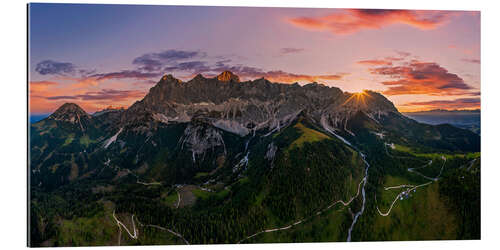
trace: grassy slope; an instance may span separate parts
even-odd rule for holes
[[[290,144],[290,149],[292,149],[296,147],[300,147],[306,142],[312,143],[326,139],[330,139],[330,137],[316,130],[311,129],[305,126],[301,123],[299,122],[293,127],[300,131],[301,134],[299,138],[292,142],[291,146]]]
[[[463,153],[456,154],[444,153],[420,153],[416,152],[412,149],[409,147],[402,145],[398,144],[394,144],[394,149],[398,151],[407,153],[415,156],[418,157],[437,158],[443,156],[449,158],[458,156],[470,158],[475,158],[480,157],[480,152],[468,153],[463,154]]]
[[[60,226],[59,232],[60,232],[59,236],[57,240],[57,244],[63,246],[84,246],[88,245],[97,246],[112,245],[116,244],[117,234],[118,229],[110,213],[101,212],[91,217],[80,217],[69,220],[62,220]]]

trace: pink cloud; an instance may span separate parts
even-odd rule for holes
[[[287,19],[291,24],[297,27],[315,31],[328,31],[338,35],[345,35],[355,33],[365,29],[380,29],[392,25],[401,24],[422,30],[429,30],[434,29],[447,23],[453,15],[459,12],[441,11],[394,10],[372,9],[348,9],[341,12],[319,17],[300,17]]]
[[[369,65],[379,65],[377,66],[384,65],[392,65],[392,61],[390,60],[362,60],[357,62],[358,64]]]
[[[380,83],[389,87],[382,93],[389,95],[423,94],[440,96],[449,95],[465,95],[474,96],[477,91],[469,85],[458,75],[450,72],[442,66],[434,62],[427,62],[416,60],[407,60],[401,61],[399,57],[394,60],[387,60],[391,57],[386,57],[385,60],[368,60],[357,62],[359,63],[371,66],[368,71],[374,75],[384,76],[388,79]],[[396,66],[392,64],[397,63]]]

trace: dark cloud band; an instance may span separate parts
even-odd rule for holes
[[[73,74],[75,71],[75,67],[72,63],[66,62],[59,62],[51,60],[45,60],[43,61],[38,63],[35,68],[35,71],[42,75],[58,75]]]
[[[134,59],[132,63],[138,66],[140,70],[151,72],[161,70],[165,66],[171,63],[177,62],[183,60],[187,60],[195,58],[202,58],[206,56],[206,54],[202,52],[198,51],[178,50],[171,49],[160,52],[154,53],[148,53],[140,56]]]

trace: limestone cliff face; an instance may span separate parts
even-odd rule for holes
[[[319,125],[325,126],[329,129],[343,129],[348,120],[355,114],[360,111],[375,119],[390,112],[398,112],[393,104],[379,93],[368,91],[356,94],[342,92],[339,88],[331,87],[316,83],[312,83],[302,86],[295,84],[272,83],[263,78],[250,81],[240,82],[238,77],[227,70],[214,78],[205,78],[201,74],[186,82],[181,81],[170,75],[164,76],[148,93],[143,100],[137,102],[126,111],[122,119],[124,124],[137,123],[144,123],[152,121],[165,123],[178,122],[189,122],[194,118],[200,118],[218,128],[243,136],[261,129],[269,131],[277,130],[294,120],[299,113],[306,114]]]
[[[191,152],[193,162],[196,162],[198,158],[203,158],[205,153],[210,150],[214,151],[217,148],[221,146],[225,156],[226,150],[222,136],[220,132],[213,127],[209,127],[194,123],[195,124],[189,124],[184,131],[184,135],[181,139],[181,148]]]

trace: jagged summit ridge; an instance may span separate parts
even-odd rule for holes
[[[127,123],[144,124],[152,120],[163,123],[178,122],[189,122],[194,119],[201,118],[214,126],[224,130],[244,136],[256,130],[265,129],[271,131],[278,130],[295,119],[299,113],[306,114],[318,124],[324,124],[329,129],[340,129],[344,128],[348,120],[358,112],[363,112],[375,120],[391,112],[399,113],[394,105],[381,94],[370,91],[355,94],[344,92],[337,88],[314,83],[304,85],[294,84],[273,83],[263,78],[239,83],[239,77],[227,70],[214,78],[208,78],[198,75],[185,83],[169,75],[164,76],[158,84],[151,88],[148,94],[140,101],[131,106],[125,113],[123,121]]]
[[[154,122],[167,123],[186,123],[195,120],[201,120],[223,130],[243,136],[261,129],[269,132],[278,131],[292,122],[301,114],[328,131],[343,130],[347,131],[347,122],[360,111],[375,121],[392,112],[399,113],[392,103],[379,93],[371,91],[364,91],[360,93],[352,93],[344,92],[338,88],[315,83],[303,85],[295,84],[273,83],[263,78],[239,83],[239,77],[226,70],[217,77],[211,78],[206,78],[199,74],[189,81],[183,82],[170,74],[163,76],[142,100],[138,101],[124,111],[110,113],[105,111],[94,113],[94,118],[108,113],[113,115],[114,124],[109,124],[116,129],[129,126],[142,131],[149,130]],[[68,103],[63,105],[48,118],[80,125],[82,131],[93,118],[77,105],[73,103]],[[105,119],[112,118],[108,115]]]

